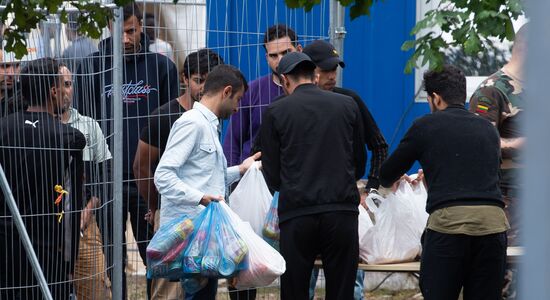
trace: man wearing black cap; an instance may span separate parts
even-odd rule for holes
[[[353,98],[358,106],[362,116],[365,139],[368,148],[372,153],[370,170],[368,174],[368,181],[366,187],[367,192],[372,188],[377,189],[379,186],[379,170],[388,153],[388,146],[375,121],[362,99],[354,91],[335,86],[337,70],[338,66],[344,68],[345,64],[340,58],[338,53],[330,43],[322,40],[316,40],[303,49],[303,52],[309,56],[316,65],[315,74],[317,78],[317,85],[322,89],[349,96]]]
[[[367,193],[372,189],[378,189],[379,185],[379,171],[382,164],[386,158],[388,153],[388,146],[375,121],[362,99],[352,90],[336,87],[337,67],[345,68],[345,63],[340,58],[338,53],[331,43],[321,40],[316,40],[303,49],[303,52],[308,55],[317,66],[315,70],[317,85],[322,89],[349,96],[353,98],[358,106],[362,117],[363,122],[364,138],[368,149],[372,152],[370,168],[368,175],[368,180],[364,191]],[[359,300],[363,299],[363,291],[364,271],[358,271],[356,283],[356,291],[354,297],[355,300]],[[311,290],[314,291],[317,275],[315,272],[313,276]]]
[[[263,150],[262,163],[267,183],[271,189],[280,191],[279,216],[281,253],[287,262],[287,270],[281,278],[281,299],[309,299],[308,287],[315,258],[320,254],[323,259],[326,282],[326,299],[352,299],[358,260],[358,208],[360,198],[355,182],[364,175],[365,166],[364,134],[360,112],[352,98],[322,90],[313,84],[315,65],[308,56],[302,53],[295,52],[284,55],[277,69],[286,96],[270,105],[264,115],[264,119],[260,129],[260,141]]]

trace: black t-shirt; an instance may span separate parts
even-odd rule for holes
[[[179,104],[178,99],[174,99],[154,110],[151,114],[148,125],[143,128],[140,136],[140,140],[152,146],[159,148],[161,157],[165,149],[171,128],[173,124],[186,110]]]

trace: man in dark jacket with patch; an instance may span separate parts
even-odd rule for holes
[[[123,104],[123,192],[123,199],[124,214],[122,218],[126,222],[127,210],[131,215],[132,229],[137,242],[141,258],[146,262],[146,241],[152,237],[152,227],[143,219],[148,210],[147,204],[139,195],[133,174],[132,165],[139,139],[141,129],[147,124],[148,117],[153,110],[169,101],[178,97],[179,83],[176,65],[165,56],[148,51],[149,45],[148,39],[142,31],[142,14],[137,4],[133,3],[124,7],[123,41],[124,53],[122,98]],[[75,100],[78,111],[97,120],[111,143],[113,131],[111,121],[115,117],[112,111],[113,89],[113,42],[111,37],[100,42],[99,51],[91,55],[82,62],[76,74]],[[112,229],[110,222],[103,222],[99,224],[103,235],[104,245],[112,244]],[[108,267],[113,265],[111,253],[106,253]],[[112,203],[99,212],[104,214],[112,210]],[[106,220],[112,220],[108,215]]]
[[[420,288],[425,300],[457,299],[463,287],[464,299],[502,299],[501,290],[503,286],[507,244],[506,231],[510,228],[503,209],[504,205],[499,187],[500,141],[497,131],[490,122],[470,112],[465,108],[466,92],[466,78],[461,70],[453,66],[446,65],[441,72],[429,71],[424,74],[424,83],[432,113],[417,119],[409,129],[394,152],[383,164],[380,171],[380,182],[383,187],[392,187],[417,160],[422,166],[428,193],[426,208],[429,216],[422,243],[422,262],[420,272]]]

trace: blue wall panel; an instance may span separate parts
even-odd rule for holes
[[[374,3],[370,16],[364,16],[352,21],[347,17],[345,25],[348,33],[345,40],[344,51],[344,57],[346,64],[343,75],[343,86],[357,91],[363,98],[377,122],[388,143],[391,151],[396,147],[405,132],[416,118],[430,111],[427,103],[414,103],[414,74],[405,75],[403,71],[411,52],[404,52],[400,50],[402,43],[410,38],[409,34],[416,22],[416,0],[404,0],[400,1],[388,0]],[[420,165],[416,164],[412,169],[414,173]]]
[[[405,75],[402,71],[411,52],[400,51],[401,43],[410,38],[409,33],[415,23],[416,0],[387,0],[375,3],[369,16],[364,16],[351,21],[347,15],[345,26],[348,32],[345,39],[344,58],[346,65],[343,75],[343,86],[354,90],[360,94],[372,113],[388,142],[393,150],[414,119],[430,111],[426,103],[414,103],[414,78],[413,74]],[[307,14],[303,9],[288,9],[283,1],[263,0],[248,1],[244,0],[207,0],[207,44],[209,48],[217,49],[227,62],[241,68],[247,79],[252,80],[269,73],[262,44],[263,34],[267,27],[276,23],[285,23],[296,30],[303,45],[314,39],[328,36],[329,24],[329,0],[324,0]],[[419,167],[415,164],[413,171]],[[346,15],[350,14],[347,8]]]

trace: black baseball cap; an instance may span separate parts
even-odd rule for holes
[[[323,70],[331,70],[337,67],[338,65],[343,68],[345,67],[345,63],[341,60],[338,53],[332,44],[323,40],[314,41],[303,49],[303,53],[307,54],[316,65],[318,67]]]
[[[292,52],[284,55],[280,61],[277,70],[277,74],[287,74],[291,72],[297,66],[302,63],[310,64],[315,69],[315,64],[308,55],[300,52]]]

